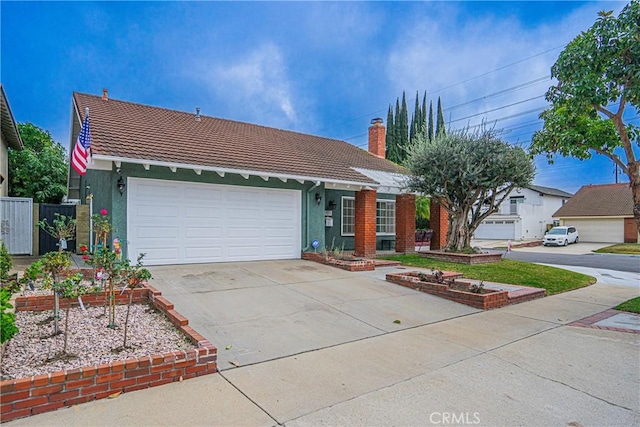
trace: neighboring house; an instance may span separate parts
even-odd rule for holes
[[[79,176],[72,167],[69,171],[69,198],[87,204],[87,195],[93,194],[93,213],[108,209],[114,231],[131,260],[143,252],[148,265],[301,258],[301,251],[312,251],[333,246],[353,250],[360,256],[373,256],[378,248],[395,248],[397,252],[414,251],[415,197],[401,192],[404,169],[385,159],[385,129],[381,119],[374,119],[369,130],[369,152],[342,141],[229,120],[110,99],[105,91],[102,97],[78,93],[73,94],[71,152],[88,108],[90,119],[92,161],[85,176]]]
[[[639,238],[636,224],[633,215],[633,201],[632,192],[628,183],[617,184],[595,185],[584,186],[563,206],[554,213],[553,217],[559,220],[561,225],[573,225],[578,229],[580,242],[588,242],[637,243]]]
[[[8,147],[19,150],[23,149],[23,144],[17,126],[10,108],[4,88],[0,82],[0,85],[1,134],[0,143],[0,197],[6,197],[8,194],[8,177],[9,173],[8,166]]]
[[[571,198],[572,194],[553,188],[532,185],[525,188],[516,188],[502,204],[498,212],[487,217],[474,232],[474,239],[522,240],[542,239],[546,231],[553,223],[553,214]]]

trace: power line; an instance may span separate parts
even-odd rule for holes
[[[469,101],[444,109],[444,111],[450,111],[463,106],[467,105],[490,98],[521,89],[528,87],[549,79],[551,76],[547,76],[529,81],[500,91],[485,95],[485,96]]]
[[[443,91],[444,90],[470,81],[493,73],[518,64],[553,51],[566,46],[566,44],[563,44],[525,58],[490,71],[453,84],[436,90],[431,92],[431,94]]]
[[[433,91],[429,93],[431,95],[462,84],[470,81],[493,73],[521,63],[566,46],[567,45],[563,44],[524,58],[517,61],[497,68],[478,75]],[[365,118],[375,116],[385,112],[385,109],[380,109],[371,113],[341,122],[328,127],[323,128],[312,133],[316,134],[351,122]],[[532,82],[522,83],[524,85]]]
[[[534,100],[539,99],[544,97],[544,95],[539,95],[541,96],[538,96],[527,99],[513,103],[503,106],[488,110],[455,120],[449,121],[449,124],[456,122],[458,122],[464,120],[481,115],[501,110],[502,109],[507,108]]]

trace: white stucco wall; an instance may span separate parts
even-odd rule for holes
[[[481,224],[478,228],[475,234],[476,238],[486,238],[507,239],[509,235],[513,235],[515,240],[524,240],[541,239],[544,235],[547,228],[547,224],[552,224],[553,220],[552,216],[562,205],[565,198],[539,193],[530,189],[519,189],[513,191],[501,206],[498,214],[494,214],[488,217],[486,221],[494,222],[499,221],[513,221],[512,225],[505,224],[505,234],[488,237],[492,233],[488,233],[487,227]],[[517,215],[511,215],[511,207],[510,198],[524,196],[523,202],[518,204],[518,208]],[[507,233],[506,227],[510,227]]]

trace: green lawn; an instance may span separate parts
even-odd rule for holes
[[[628,243],[623,244],[618,244],[602,248],[594,251],[594,252],[599,253],[625,254],[640,255],[640,244]]]
[[[460,272],[467,278],[507,284],[520,285],[546,289],[549,295],[560,293],[580,288],[595,283],[596,279],[590,276],[561,269],[515,260],[503,260],[497,263],[471,265],[443,262],[423,257],[416,254],[409,254],[385,257],[385,259],[400,261],[404,265],[417,267]]]
[[[640,314],[640,297],[636,297],[634,298],[629,300],[615,307],[616,310],[626,311],[627,312],[636,313]]]

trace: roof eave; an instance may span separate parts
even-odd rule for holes
[[[9,145],[12,149],[22,150],[24,146],[12,112],[3,86],[0,83],[1,111],[2,124],[1,129],[3,134],[6,135]]]
[[[227,173],[232,174],[237,174],[243,176],[255,176],[279,179],[283,181],[290,180],[295,180],[301,182],[307,181],[314,182],[322,182],[344,186],[367,187],[375,188],[379,187],[379,183],[362,181],[350,181],[314,176],[309,176],[253,170],[238,169],[190,164],[173,162],[169,162],[141,159],[96,154],[91,157],[95,160],[112,161],[117,165],[123,163],[137,164],[147,168],[151,166],[156,166],[173,168],[188,169],[196,171],[209,171],[223,174]]]

